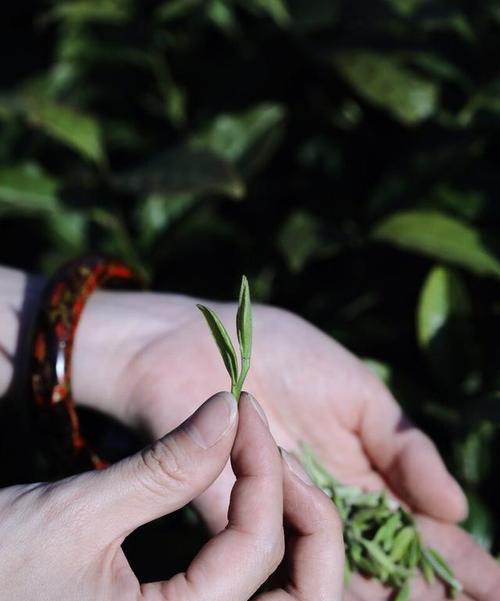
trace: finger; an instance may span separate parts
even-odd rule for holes
[[[440,523],[428,518],[419,518],[419,524],[426,543],[438,549],[441,555],[448,561],[464,588],[465,592],[477,601],[498,601],[500,597],[500,564],[485,551],[462,529],[453,525]]]
[[[288,575],[288,580],[282,593],[275,591],[261,595],[258,601],[338,601],[342,599],[343,584],[344,550],[341,521],[330,499],[314,485],[298,460],[282,449],[284,484],[284,512],[285,522],[290,534],[287,538],[286,555]]]
[[[466,516],[467,510],[466,498],[458,484],[447,470],[433,442],[405,419],[399,406],[384,386],[378,380],[371,386],[367,386],[365,393],[365,402],[361,404],[359,429],[363,444],[371,460],[397,495],[414,509],[440,520],[456,522],[461,520]]]
[[[205,545],[184,574],[179,574],[168,582],[142,585],[143,598],[147,601],[200,601],[247,601],[277,567],[283,557],[283,545],[282,467],[279,453],[267,426],[256,409],[250,395],[243,393],[240,398],[238,430],[231,457],[236,480],[231,496],[229,511],[229,522],[227,528]]]
[[[88,535],[107,542],[123,538],[139,526],[182,507],[197,496],[217,478],[229,458],[237,428],[237,402],[230,393],[222,392],[210,398],[187,420],[175,430],[142,451],[104,470],[91,472],[51,485],[44,495],[57,496],[74,513],[78,513],[80,523],[84,517],[91,517],[85,523],[96,525],[95,531],[90,528],[86,529]]]
[[[209,531],[214,534],[218,533],[226,527],[228,522],[227,509],[229,505],[230,495],[235,482],[235,478],[229,462],[227,463],[220,475],[214,483],[195,500],[195,506],[202,516],[205,523]]]

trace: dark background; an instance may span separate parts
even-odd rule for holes
[[[154,288],[224,299],[235,297],[242,272],[249,276],[255,300],[282,305],[311,320],[367,360],[392,388],[411,417],[431,435],[468,494],[472,514],[465,525],[486,548],[499,552],[499,480],[495,473],[500,415],[500,285],[499,135],[500,131],[500,0],[476,2],[432,0],[76,0],[51,2],[12,1],[3,6],[0,27],[0,263],[48,274],[71,257],[91,250],[116,254],[142,270]],[[161,540],[176,538],[188,554],[202,536],[192,516],[186,514],[147,531]]]

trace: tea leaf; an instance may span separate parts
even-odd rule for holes
[[[436,550],[428,548],[423,550],[423,554],[436,573],[445,582],[450,586],[452,590],[461,591],[462,587],[461,583],[457,580],[451,568]]]
[[[395,564],[388,555],[386,555],[383,551],[375,542],[367,540],[361,540],[362,543],[368,552],[371,557],[384,569],[391,573],[392,573],[398,569]]]
[[[238,370],[236,353],[230,337],[227,331],[219,318],[214,311],[203,305],[197,303],[197,306],[204,316],[216,343],[230,377],[233,384],[238,380]]]
[[[419,566],[421,570],[425,580],[431,586],[435,581],[435,575],[434,570],[432,564],[428,560],[424,552],[422,552],[420,557]]]
[[[396,536],[394,540],[393,546],[390,555],[391,561],[397,562],[403,558],[415,536],[415,529],[411,526],[407,526],[400,530]]]
[[[400,589],[398,593],[394,599],[394,601],[406,601],[409,599],[411,590],[409,581],[406,581],[402,588]]]
[[[239,303],[236,320],[237,326],[237,332],[240,348],[242,361],[246,360],[250,361],[252,344],[252,322],[251,303],[248,279],[243,275],[242,279],[239,297]]]

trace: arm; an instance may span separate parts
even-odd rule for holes
[[[33,322],[43,284],[43,279],[36,276],[31,276],[22,272],[0,266],[0,400],[16,389],[20,381],[24,366],[28,358],[28,350],[25,346],[28,342],[28,332]]]

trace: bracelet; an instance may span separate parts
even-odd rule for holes
[[[96,289],[104,287],[120,288],[141,287],[143,282],[136,272],[120,261],[97,256],[77,259],[60,269],[48,283],[44,291],[36,325],[32,357],[31,380],[37,425],[44,438],[44,442],[59,447],[59,455],[64,450],[73,468],[80,470],[105,467],[109,464],[89,447],[82,434],[71,390],[71,361],[74,340],[79,321],[87,300]]]

